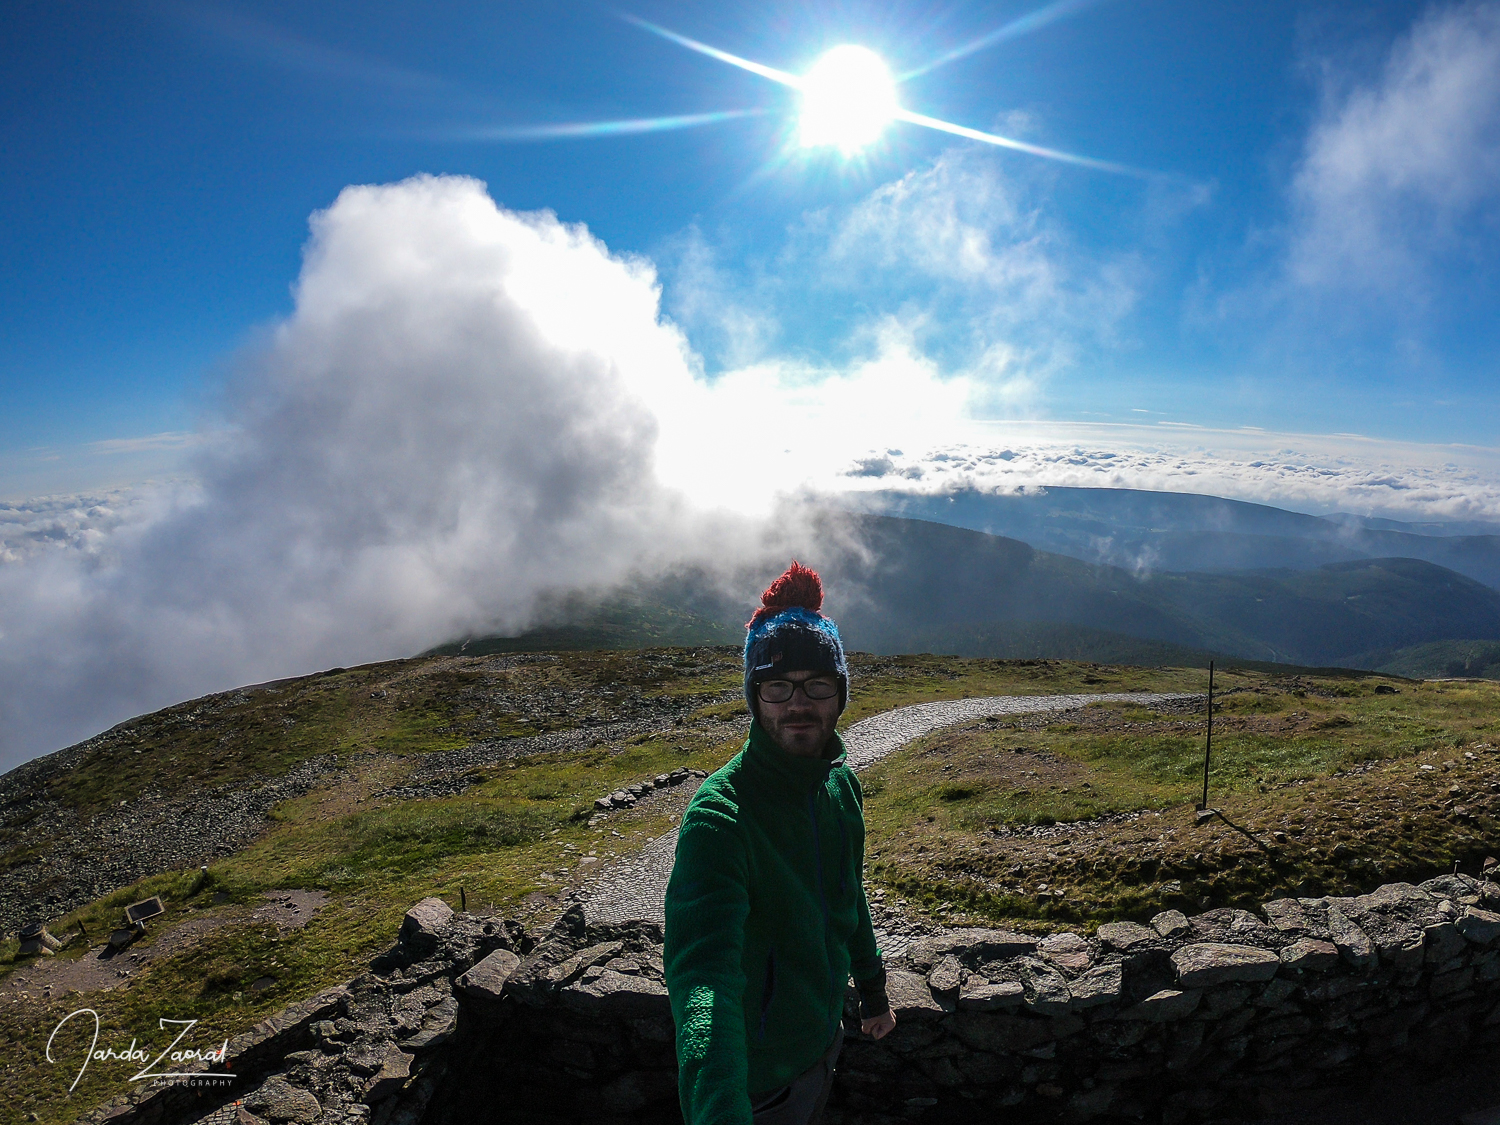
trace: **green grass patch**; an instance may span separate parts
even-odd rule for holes
[[[1062,718],[1025,717],[935,734],[872,767],[864,777],[872,868],[879,882],[927,908],[991,919],[1091,923],[1115,917],[1145,918],[1168,905],[1195,911],[1209,905],[1255,906],[1276,894],[1346,893],[1394,878],[1423,878],[1492,852],[1499,842],[1492,794],[1500,791],[1500,759],[1481,740],[1500,718],[1500,687],[1469,684],[1402,684],[1396,694],[1377,694],[1372,683],[1253,676],[1216,712],[1209,798],[1227,817],[1212,847],[1193,840],[1192,806],[1201,796],[1206,726],[1202,713],[1159,714],[1133,704],[1098,704]],[[1033,835],[1033,830],[1123,814],[1146,814],[1122,822],[1116,848],[1105,828],[1069,829],[1097,843],[1102,855],[1085,860],[1066,836]]]

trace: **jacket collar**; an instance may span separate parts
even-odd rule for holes
[[[823,784],[834,767],[845,763],[846,747],[839,733],[835,732],[822,757],[812,758],[789,754],[776,743],[756,719],[752,719],[750,733],[743,750],[744,760],[757,776],[773,787],[800,795]]]

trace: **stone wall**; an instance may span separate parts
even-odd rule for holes
[[[879,1043],[859,1040],[852,999],[845,1018],[851,1035],[841,1060],[828,1122],[981,1122],[1003,1107],[1006,1121],[1226,1121],[1274,1109],[1277,1095],[1338,1085],[1402,1063],[1431,1072],[1466,1052],[1500,1044],[1500,885],[1449,875],[1420,885],[1392,884],[1357,898],[1277,899],[1257,914],[1221,908],[1190,918],[1168,911],[1145,925],[1111,922],[1089,938],[1064,933],[1042,939],[999,930],[951,930],[923,938],[888,966],[898,1028]],[[116,1106],[113,1121],[335,1121],[395,1125],[450,1125],[486,1121],[636,1125],[678,1121],[672,1027],[662,975],[660,929],[652,923],[587,928],[577,906],[536,945],[516,926],[457,914],[433,899],[409,912],[400,940],[366,975],[317,1000],[295,1035],[279,1031],[290,1050],[278,1063],[240,1066],[239,1107],[135,1104]]]

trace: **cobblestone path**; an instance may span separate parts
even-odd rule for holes
[[[860,721],[843,732],[851,768],[860,771],[916,739],[941,728],[982,720],[993,715],[1009,715],[1077,709],[1094,702],[1130,701],[1145,704],[1195,698],[1191,693],[1130,693],[987,697],[926,703],[897,708]],[[583,906],[589,922],[615,923],[639,919],[664,921],[664,893],[673,863],[677,834],[675,829],[602,872],[588,892]],[[884,949],[894,953],[892,936],[877,933]]]

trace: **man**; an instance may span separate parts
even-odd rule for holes
[[[862,1032],[880,1038],[894,1027],[863,885],[864,826],[860,785],[844,763],[844,745],[834,727],[848,700],[847,662],[835,624],[821,614],[822,586],[816,572],[795,563],[769,587],[747,627],[743,684],[753,723],[741,753],[703,783],[683,816],[666,902],[665,972],[676,1030],[680,1096],[685,1125],[808,1125],[822,1114],[843,1036],[842,1012],[851,971],[861,997]]]

